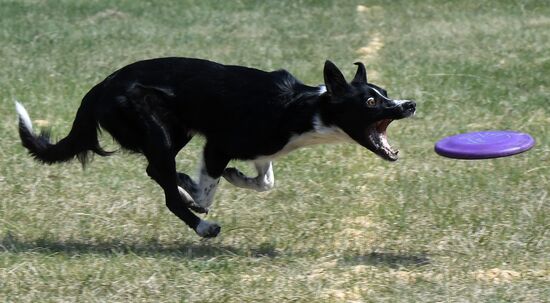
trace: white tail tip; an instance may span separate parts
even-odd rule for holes
[[[33,127],[32,126],[32,122],[29,115],[27,111],[22,104],[15,100],[16,111],[17,111],[20,121],[22,121],[26,128],[30,131],[32,131]]]

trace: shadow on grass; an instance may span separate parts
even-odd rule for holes
[[[110,256],[117,255],[160,256],[168,256],[193,259],[196,258],[208,258],[220,256],[237,256],[258,258],[263,257],[267,257],[272,258],[277,256],[278,254],[274,246],[262,244],[257,247],[247,248],[241,248],[224,245],[206,240],[201,242],[168,243],[168,244],[161,243],[154,239],[137,243],[116,240],[92,243],[81,241],[64,241],[48,239],[39,239],[27,241],[20,240],[8,234],[8,235],[0,239],[0,251],[15,253],[31,252],[45,254],[61,254],[70,256],[87,255],[93,254]]]
[[[341,262],[344,265],[359,265],[382,266],[386,266],[391,268],[395,268],[419,266],[429,265],[431,263],[429,258],[423,254],[417,254],[386,252],[370,252],[372,253],[361,255],[351,255],[345,256]]]
[[[0,239],[0,252],[19,253],[59,254],[70,256],[99,255],[109,256],[128,255],[147,256],[151,257],[162,256],[191,259],[202,258],[211,258],[221,256],[236,256],[250,258],[274,258],[280,256],[281,252],[277,250],[276,246],[270,243],[262,243],[253,247],[242,247],[226,245],[206,240],[198,242],[170,243],[161,243],[155,239],[144,241],[138,243],[115,240],[101,242],[65,241],[43,238],[32,240],[20,240],[9,234]],[[340,265],[356,265],[385,266],[394,268],[429,265],[431,260],[423,254],[414,254],[386,252],[373,252],[366,254],[347,254],[340,261]],[[293,252],[291,256],[303,256],[315,253]]]

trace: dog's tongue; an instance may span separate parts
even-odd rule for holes
[[[378,154],[384,158],[388,160],[393,161],[397,160],[398,151],[393,149],[388,142],[387,137],[386,130],[389,125],[393,120],[391,119],[385,119],[376,123],[373,134],[372,132],[369,137],[378,150]]]
[[[386,130],[389,125],[393,120],[389,119],[385,119],[380,121],[377,123],[377,131],[385,136],[386,136]]]

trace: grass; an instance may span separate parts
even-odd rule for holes
[[[15,302],[291,302],[550,302],[550,142],[549,137],[550,7],[543,1],[269,1],[166,1],[160,6],[141,1],[2,1],[0,5],[0,55],[3,59],[0,76],[0,249],[0,301]],[[202,57],[230,64],[242,64],[269,70],[284,67],[308,84],[322,83],[322,64],[327,57],[337,63],[349,78],[354,73],[353,61],[364,60],[371,80],[389,89],[390,95],[416,99],[420,107],[416,118],[397,122],[390,127],[390,140],[401,149],[401,161],[389,164],[355,145],[319,146],[295,152],[275,162],[276,188],[268,193],[256,193],[222,184],[210,217],[223,225],[221,236],[207,241],[199,239],[165,208],[161,190],[145,176],[143,158],[122,153],[108,158],[98,158],[83,172],[77,162],[47,167],[34,162],[18,143],[13,98],[21,99],[34,119],[53,128],[53,134],[62,137],[68,132],[81,98],[90,87],[117,68],[139,59],[172,55]],[[515,129],[530,133],[538,140],[535,149],[514,157],[483,161],[460,161],[441,158],[432,153],[435,140],[458,132],[488,129]],[[202,143],[198,138],[177,157],[181,171],[194,171]],[[107,134],[101,144],[115,148]]]

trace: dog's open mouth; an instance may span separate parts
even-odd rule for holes
[[[391,161],[396,161],[398,158],[398,150],[394,149],[388,142],[387,137],[386,130],[389,125],[393,120],[391,119],[385,119],[376,122],[369,126],[367,130],[367,136],[370,143],[374,149],[373,151],[380,156],[385,159]]]

